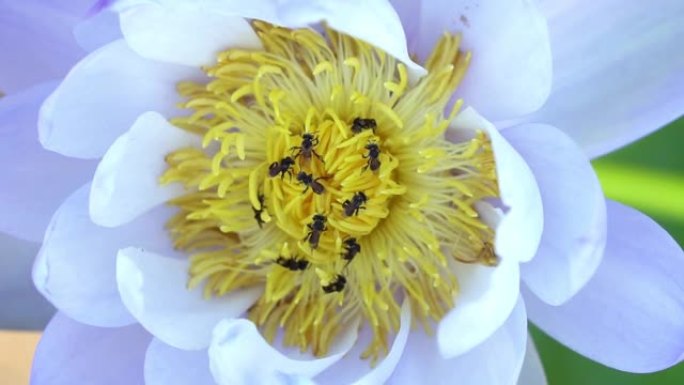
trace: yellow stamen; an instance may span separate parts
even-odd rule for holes
[[[496,265],[492,249],[493,231],[482,222],[473,204],[498,193],[491,143],[482,131],[463,143],[448,142],[443,135],[463,103],[456,102],[445,118],[444,111],[467,68],[471,55],[459,51],[460,36],[445,34],[426,63],[428,74],[410,87],[405,66],[375,47],[327,28],[323,35],[311,29],[291,30],[260,22],[252,23],[263,44],[263,51],[231,49],[219,54],[217,64],[205,70],[212,80],[207,84],[184,82],[177,86],[192,114],[171,120],[175,125],[201,136],[203,148],[184,148],[167,155],[168,168],[160,183],[181,182],[187,189],[187,194],[170,202],[181,210],[168,224],[176,247],[191,252],[190,289],[203,284],[205,296],[220,295],[245,287],[261,285],[265,292],[248,313],[269,340],[283,329],[284,343],[324,355],[340,330],[358,318],[366,319],[374,337],[363,356],[375,358],[387,352],[390,332],[398,330],[402,295],[410,301],[415,317],[426,325],[441,318],[453,305],[459,289],[450,260]]]

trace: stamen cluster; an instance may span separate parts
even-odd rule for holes
[[[292,30],[254,21],[254,27],[264,45],[261,51],[230,49],[219,55],[217,64],[205,70],[211,79],[207,84],[181,83],[178,91],[189,100],[183,105],[193,113],[173,120],[173,124],[202,136],[203,148],[182,148],[167,156],[168,169],[161,183],[182,182],[187,188],[187,195],[169,202],[180,210],[168,225],[177,247],[191,252],[190,289],[203,283],[205,295],[220,295],[247,287],[260,286],[265,290],[248,315],[271,341],[282,328],[285,343],[324,355],[342,328],[360,319],[366,319],[374,337],[364,355],[376,357],[387,350],[388,333],[399,328],[400,303],[404,298],[411,303],[414,316],[426,325],[441,318],[453,305],[458,291],[453,260],[492,264],[497,263],[490,250],[494,232],[482,222],[473,206],[478,200],[498,196],[491,145],[481,131],[463,143],[451,143],[443,136],[461,103],[457,103],[446,118],[443,113],[471,58],[459,51],[459,36],[445,35],[425,64],[429,74],[410,86],[405,66],[381,50],[349,36],[327,29],[322,34],[310,29]]]

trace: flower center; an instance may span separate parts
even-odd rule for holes
[[[425,64],[429,74],[410,86],[405,66],[381,50],[328,28],[323,34],[310,29],[291,30],[256,21],[252,24],[264,45],[261,51],[233,49],[220,53],[217,64],[205,70],[211,79],[207,84],[181,83],[178,88],[192,114],[171,120],[175,125],[203,137],[203,148],[183,148],[167,155],[168,168],[161,183],[183,182],[188,194],[169,202],[181,209],[168,225],[176,247],[191,252],[190,289],[203,284],[205,296],[220,295],[245,287],[262,286],[264,292],[248,313],[270,341],[282,330],[285,343],[324,355],[340,330],[358,319],[365,319],[374,336],[363,356],[377,357],[388,352],[388,334],[399,329],[400,301],[409,300],[415,317],[427,326],[453,308],[458,290],[452,260],[496,265],[492,250],[493,230],[484,224],[473,207],[478,200],[499,195],[490,140],[480,131],[463,143],[452,143],[443,136],[461,103],[456,103],[446,118],[443,113],[466,68],[470,56],[459,51],[460,36],[444,35]]]

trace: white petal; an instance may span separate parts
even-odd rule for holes
[[[546,377],[543,366],[534,342],[532,338],[528,335],[527,347],[521,372],[516,385],[547,385]]]
[[[654,131],[684,114],[684,50],[681,45],[684,40],[684,2],[677,0],[634,1],[608,0],[587,2],[588,1],[546,1],[553,52],[554,77],[552,93],[546,105],[537,113],[529,117],[528,121],[550,123],[567,133],[580,144],[589,156],[594,157],[610,152]]]
[[[457,297],[455,306],[439,323],[437,334],[438,345],[441,355],[448,359],[465,353],[480,344],[492,335],[507,320],[519,297],[519,266],[517,261],[509,259],[502,258],[498,266],[491,267],[474,264],[465,264],[457,262],[453,270],[457,276],[459,284],[459,293]]]
[[[288,27],[299,27],[323,21],[336,30],[350,35],[382,49],[405,64],[411,78],[415,80],[426,73],[425,69],[411,60],[407,48],[406,37],[399,17],[388,1],[374,0],[351,0],[336,2],[321,0],[286,0],[281,3],[278,14],[282,22]]]
[[[184,187],[179,183],[161,185],[158,180],[167,168],[165,156],[172,151],[186,147],[201,147],[201,136],[192,134],[172,125],[162,116],[155,112],[149,112],[140,116],[129,130],[115,141],[104,156],[97,168],[93,180],[90,198],[90,214],[95,223],[108,227],[115,227],[126,223],[158,205],[185,193]]]
[[[90,52],[95,50],[107,44],[122,38],[119,22],[119,18],[118,14],[110,10],[102,10],[77,24],[74,29],[73,33],[79,45],[84,49]]]
[[[577,295],[561,306],[548,306],[526,291],[525,296],[530,320],[554,338],[583,355],[610,367],[629,372],[650,372],[664,369],[684,360],[684,252],[674,239],[653,220],[633,209],[608,200],[608,239],[604,257],[595,275]]]
[[[372,366],[369,360],[361,358],[362,352],[366,349],[372,338],[369,327],[362,328],[359,339],[353,349],[347,353],[343,359],[315,378],[317,383],[328,385],[334,384],[345,385],[349,384],[358,385],[372,385],[385,383],[396,369],[403,354],[411,330],[411,313],[409,301],[403,301],[401,312],[400,327],[388,354],[379,364]]]
[[[181,115],[175,104],[181,100],[175,89],[177,82],[184,80],[195,80],[203,77],[199,69],[151,61],[143,58],[131,51],[123,40],[118,40],[95,51],[76,65],[57,89],[46,101],[41,110],[39,122],[40,141],[45,148],[69,156],[81,158],[97,158],[102,156],[114,140],[126,131],[141,113],[152,110],[160,112],[166,116]]]
[[[460,356],[448,359],[443,358],[438,352],[434,336],[427,335],[420,329],[413,331],[410,336],[403,357],[389,383],[393,385],[411,385],[415,384],[448,385],[454,384],[463,385],[514,385],[522,367],[525,354],[527,338],[527,320],[523,301],[519,300],[513,311],[502,326],[498,329],[480,345]],[[471,331],[464,331],[465,335]]]
[[[544,104],[550,92],[552,75],[551,52],[547,25],[543,16],[532,0],[491,0],[475,2],[468,0],[434,0],[422,2],[419,42],[416,46],[419,57],[425,58],[444,31],[459,32],[463,35],[463,48],[472,52],[472,60],[457,95],[463,98],[466,104],[472,106],[492,121],[516,117],[536,110]]]
[[[190,2],[180,2],[176,1],[159,4],[145,4],[125,10],[121,13],[121,28],[126,41],[133,50],[142,56],[151,59],[197,67],[214,63],[218,53],[228,48],[258,49],[262,47],[259,39],[247,21],[241,17],[214,12],[201,4]]]
[[[193,351],[176,349],[155,338],[150,344],[145,355],[144,371],[145,383],[147,385],[214,385],[215,383],[209,369],[209,363],[208,352],[204,350]]]
[[[278,25],[277,9],[280,3],[288,0],[254,0],[247,2],[240,0],[203,0],[200,2],[184,0],[120,0],[111,7],[116,11],[123,12],[142,6],[153,4],[160,4],[166,7],[182,7],[200,9],[214,13],[219,13],[225,15],[237,15],[246,19],[255,19],[267,21]]]
[[[77,188],[91,178],[96,162],[72,159],[44,150],[39,142],[36,126],[38,111],[43,100],[56,86],[55,81],[32,87],[19,93],[0,98],[0,165],[0,180],[4,186],[0,190],[0,231],[26,240],[41,242],[46,229],[52,215],[64,199]]]
[[[579,291],[593,275],[601,260],[606,240],[606,214],[605,201],[602,190],[591,164],[581,149],[566,135],[552,126],[528,124],[505,129],[501,132],[523,157],[532,170],[540,190],[544,209],[544,228],[540,246],[535,259],[522,266],[522,275],[529,288],[540,298],[549,304],[558,305],[566,301]]]
[[[231,17],[238,16],[249,19],[256,19],[291,28],[301,28],[324,21],[333,28],[365,41],[388,52],[406,65],[411,79],[414,80],[425,74],[425,70],[419,65],[412,61],[408,53],[406,40],[400,19],[390,4],[385,1],[348,0],[344,2],[333,2],[318,0],[254,0],[246,2],[239,0],[208,0],[201,4],[202,13],[208,12],[219,17]],[[165,1],[164,5],[170,7],[180,7],[177,1]],[[136,9],[137,5],[121,7],[123,13]],[[155,36],[154,44],[159,44],[160,36]],[[150,1],[141,1],[147,5]],[[231,44],[237,40],[229,40]],[[161,46],[168,47],[167,43]]]
[[[209,346],[212,330],[220,320],[238,317],[247,310],[260,295],[261,289],[246,289],[216,298],[203,298],[201,287],[191,290],[187,289],[188,273],[190,264],[187,258],[176,258],[164,256],[141,249],[127,248],[119,251],[117,258],[116,273],[119,292],[125,305],[132,315],[151,333],[157,338],[167,344],[180,349],[191,350],[205,349]]]
[[[505,259],[510,258],[523,262],[531,260],[535,255],[541,240],[544,223],[544,217],[541,196],[534,175],[525,161],[515,149],[505,140],[494,126],[471,108],[467,108],[459,114],[453,122],[448,135],[458,135],[458,131],[471,131],[480,130],[488,133],[495,157],[496,167],[501,200],[506,208],[505,212],[496,229],[495,250],[497,255]]]
[[[136,322],[123,305],[117,288],[115,271],[117,251],[121,248],[134,245],[161,252],[173,249],[164,225],[174,211],[170,208],[162,207],[125,226],[112,229],[96,226],[90,219],[88,212],[88,195],[90,188],[88,184],[75,191],[61,206],[54,215],[46,232],[42,247],[34,264],[33,281],[40,292],[59,309],[71,318],[86,324],[104,327],[124,326]]]
[[[357,324],[349,325],[330,350],[330,354],[322,358],[308,359],[294,359],[278,351],[266,341],[252,322],[245,319],[222,320],[214,330],[211,345],[209,349],[210,368],[216,382],[221,385],[274,384],[313,384],[311,378],[335,363],[349,351],[357,339]]]
[[[402,306],[400,329],[388,354],[383,361],[358,380],[352,385],[373,385],[383,383],[389,379],[399,363],[405,349],[408,338],[411,325],[411,311],[409,301],[405,300]]]

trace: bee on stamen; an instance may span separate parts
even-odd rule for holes
[[[318,145],[319,141],[317,137],[312,134],[308,133],[304,133],[302,136],[302,140],[300,146],[295,146],[290,149],[294,153],[294,160],[301,155],[307,160],[311,159],[312,154],[316,156],[322,162],[324,162],[322,158],[313,148]]]
[[[279,174],[281,175],[281,179],[283,179],[284,175],[287,174],[292,178],[293,174],[292,168],[295,164],[295,160],[291,157],[285,157],[279,161],[273,162],[269,167],[269,176],[274,177]]]
[[[362,192],[358,192],[354,194],[351,200],[345,200],[342,205],[344,210],[344,214],[348,217],[354,215],[358,215],[359,211],[367,207],[363,205],[367,202],[367,196]]]
[[[265,222],[262,217],[262,212],[263,214],[265,208],[264,200],[265,198],[263,194],[259,194],[258,199],[260,204],[260,208],[251,207],[254,213],[254,218],[258,224],[259,228],[263,228],[263,225]]]
[[[381,163],[379,159],[380,150],[376,142],[369,142],[365,147],[368,151],[368,153],[362,157],[368,159],[367,165],[363,169],[364,172],[368,167],[372,171],[377,171],[380,167]]]
[[[346,261],[348,265],[353,259],[361,250],[361,246],[357,242],[356,238],[347,238],[343,243],[344,247],[344,253],[342,253],[342,259]]]
[[[306,260],[296,255],[288,258],[281,256],[277,258],[275,262],[279,265],[292,271],[301,271],[306,270],[309,266],[309,262]]]
[[[346,279],[343,275],[337,274],[334,279],[335,280],[331,281],[328,285],[322,286],[323,291],[326,293],[341,292],[344,288],[346,284],[347,280]]]
[[[371,129],[374,133],[377,126],[375,119],[354,118],[352,125],[351,130],[354,134],[359,134],[365,129]]]
[[[307,227],[309,231],[304,240],[309,242],[311,249],[316,249],[318,246],[322,232],[327,231],[326,223],[327,217],[321,214],[315,214],[312,219],[312,223],[308,224]]]
[[[318,194],[318,195],[322,194],[325,190],[324,186],[317,181],[324,177],[314,178],[312,174],[308,174],[304,171],[300,171],[297,175],[297,181],[301,184],[305,184],[305,189],[301,192],[305,193],[310,186],[314,193]]]
[[[483,246],[481,250],[478,254],[477,260],[483,262],[489,266],[495,266],[499,264],[499,257],[495,254],[494,247],[491,242],[484,242]]]

